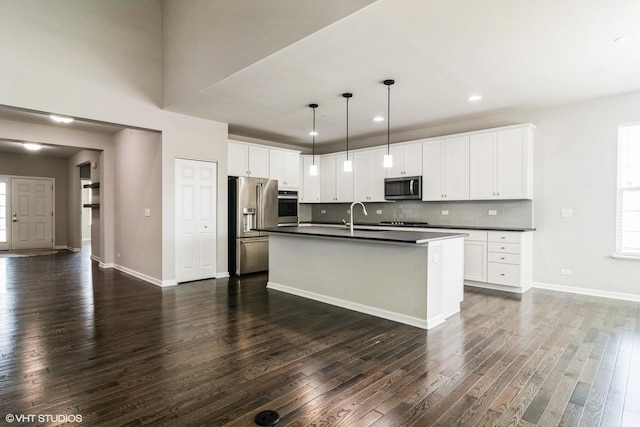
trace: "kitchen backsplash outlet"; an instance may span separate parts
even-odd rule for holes
[[[476,226],[499,227],[534,228],[533,205],[532,200],[509,200],[507,201],[480,201],[434,202],[407,201],[364,203],[369,212],[383,211],[381,215],[365,216],[359,209],[354,212],[355,222],[375,223],[385,221],[425,222],[435,225]],[[301,204],[300,215],[300,222],[340,222],[344,219],[348,219],[344,213],[349,204]],[[487,215],[488,210],[495,211],[496,215]],[[449,215],[443,215],[443,211],[447,211]],[[321,215],[321,210],[326,212]]]

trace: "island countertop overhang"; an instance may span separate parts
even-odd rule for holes
[[[406,231],[380,230],[354,229],[353,234],[349,231],[351,230],[344,228],[305,226],[288,226],[286,227],[268,228],[261,230],[266,232],[312,237],[338,238],[341,239],[374,241],[382,243],[394,243],[415,244],[419,245],[440,240],[465,237],[468,233],[452,233],[430,232]]]

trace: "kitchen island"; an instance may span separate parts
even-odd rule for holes
[[[463,298],[464,233],[415,232],[356,229],[351,233],[348,229],[310,226],[269,228],[269,275],[268,288],[304,297],[425,329],[430,329],[444,322],[446,318],[458,312]]]

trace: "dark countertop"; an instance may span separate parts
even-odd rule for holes
[[[286,227],[269,228],[261,230],[271,233],[291,234],[295,235],[339,238],[350,239],[357,239],[373,241],[402,243],[413,244],[421,244],[439,240],[461,237],[467,236],[465,233],[448,233],[407,231],[379,230],[356,228],[351,236],[349,229],[345,227],[335,228],[337,227],[307,226],[284,226]]]
[[[439,225],[431,224],[419,227],[411,225],[395,225],[375,223],[356,222],[354,227],[363,227],[378,226],[404,228],[433,228],[469,230],[499,231],[527,232],[536,230],[536,228],[516,227],[501,227],[479,226],[446,225]],[[306,223],[301,223],[299,224],[338,225],[342,225],[342,222],[310,222]]]

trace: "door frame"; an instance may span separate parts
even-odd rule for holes
[[[11,212],[12,194],[12,179],[34,179],[47,180],[51,182],[52,186],[52,237],[51,248],[54,249],[56,248],[56,202],[56,179],[52,177],[31,176],[11,175],[0,175],[0,179],[6,180],[7,184],[7,245],[6,243],[7,248],[3,249],[4,244],[0,243],[0,250],[13,250],[12,243],[12,226],[9,213]]]

